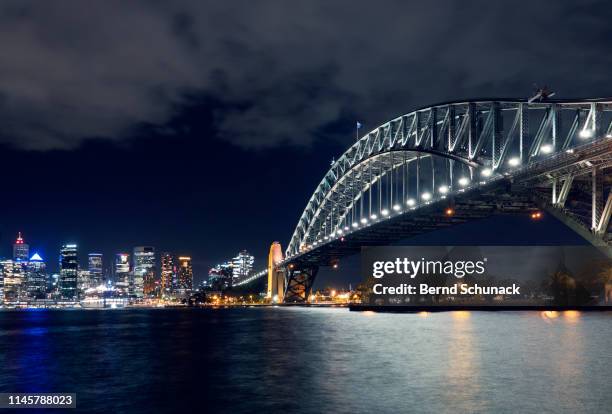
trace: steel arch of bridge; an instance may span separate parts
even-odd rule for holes
[[[521,100],[488,99],[465,102],[452,102],[424,108],[396,118],[379,126],[362,136],[331,166],[314,192],[300,218],[286,251],[286,260],[335,238],[374,224],[397,212],[418,208],[430,202],[500,178],[508,174],[527,169],[535,163],[562,152],[568,152],[582,144],[612,136],[612,100],[583,100],[538,102],[529,104]]]

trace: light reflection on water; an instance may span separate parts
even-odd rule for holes
[[[401,314],[358,313],[339,308],[276,308],[203,310],[132,310],[77,312],[0,312],[0,392],[40,391],[78,392],[79,407],[88,407],[88,411],[143,412],[169,412],[202,410],[230,412],[297,412],[318,413],[326,411],[359,413],[416,412],[609,412],[612,402],[609,386],[612,367],[611,336],[612,313],[551,312],[461,312]]]

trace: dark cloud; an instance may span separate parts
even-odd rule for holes
[[[280,144],[307,145],[322,137],[339,138],[327,127],[346,121],[348,131],[357,117],[371,127],[391,117],[432,102],[475,96],[526,96],[533,82],[547,83],[557,90],[560,97],[612,95],[609,80],[612,9],[606,2],[448,1],[424,2],[387,1],[371,2],[327,1],[290,2],[262,1],[201,2],[56,1],[52,2],[4,1],[0,6],[0,139],[26,149],[72,148],[89,138],[119,139],[128,136],[133,127],[142,124],[164,125],[188,104],[186,96],[212,96],[216,136],[245,148],[273,147]]]

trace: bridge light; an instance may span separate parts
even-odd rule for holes
[[[357,228],[358,227],[358,223],[357,222],[353,222],[352,225],[352,227]]]
[[[363,224],[365,224],[369,221],[365,218],[361,218],[360,222]]]
[[[445,210],[445,215],[448,216],[453,216],[455,212],[453,208],[450,207]]]
[[[432,196],[431,195],[429,192],[424,192],[423,194],[422,192],[421,198],[426,201],[430,200]]]
[[[449,187],[445,185],[443,185],[438,188],[440,189],[438,189],[441,194],[447,194],[449,190]]]
[[[329,237],[328,236],[324,236],[324,239],[327,240],[328,240]]]
[[[385,209],[383,209],[382,211],[381,209],[381,214],[384,216],[388,216],[389,214],[389,210]]]
[[[485,168],[481,171],[481,175],[484,177],[490,177],[492,174],[492,170],[489,168]]]
[[[345,226],[344,229],[344,231],[348,231],[349,230],[349,226]]]
[[[512,166],[510,167],[515,167],[519,166],[521,162],[520,159],[521,158],[515,157],[508,159],[508,165]]]
[[[376,220],[378,218],[376,214],[373,214],[369,217],[373,220]]]
[[[411,198],[406,201],[407,205],[412,207],[413,206],[417,203],[416,202],[413,198]]]
[[[579,137],[583,139],[587,139],[592,137],[593,135],[593,130],[591,129],[585,129],[587,128],[583,129],[579,132]]]
[[[468,185],[469,185],[470,181],[467,177],[462,177],[460,178],[459,178],[458,182],[460,186],[464,187]]]
[[[396,210],[396,212],[400,210],[400,205],[396,204],[394,205],[392,206],[394,207],[392,207],[395,212]]]
[[[553,150],[553,149],[552,145],[548,144],[546,144],[541,146],[540,151],[545,154],[548,154],[552,152]]]
[[[606,138],[612,138],[612,133],[607,133],[606,136]]]
[[[567,148],[566,153],[571,154],[575,153],[574,152],[574,150],[572,149],[568,149]]]
[[[342,229],[338,229],[336,233],[339,235],[340,235],[344,232],[343,231]]]

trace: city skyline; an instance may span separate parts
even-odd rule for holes
[[[433,103],[486,96],[528,98],[532,93],[533,83],[550,85],[558,98],[610,96],[607,61],[609,12],[558,1],[553,7],[536,2],[509,9],[493,2],[485,7],[448,2],[445,6],[394,4],[392,16],[385,7],[344,8],[311,1],[294,13],[287,4],[256,11],[275,23],[271,37],[250,19],[255,6],[236,8],[222,4],[188,4],[162,9],[144,6],[142,16],[122,4],[98,4],[90,15],[81,4],[38,7],[22,5],[22,13],[8,13],[3,28],[10,32],[0,64],[4,68],[0,112],[5,120],[0,137],[0,174],[6,177],[18,176],[25,189],[2,206],[2,213],[11,220],[0,224],[0,253],[5,257],[17,231],[23,231],[44,256],[54,255],[62,243],[75,242],[85,250],[112,254],[141,245],[182,252],[193,257],[194,273],[200,275],[244,248],[254,255],[258,264],[265,263],[270,242],[279,241],[284,250],[308,199],[334,157],[338,157],[354,140],[357,119],[365,132],[396,116]],[[111,33],[95,15],[128,16],[130,23]],[[453,19],[465,19],[471,11],[481,17],[478,25],[456,28]],[[361,29],[374,17],[386,22],[375,35]],[[559,21],[569,21],[580,36],[571,36]],[[522,28],[512,40],[504,38],[505,29]],[[420,70],[419,62],[431,62],[436,71]],[[540,16],[536,24],[526,23],[524,16]],[[218,24],[217,13],[227,17],[231,23]],[[150,48],[152,34],[163,49]],[[586,68],[589,76],[569,76]],[[75,30],[88,34],[74,41]],[[77,14],[85,17],[76,21],[66,19]],[[40,36],[25,36],[30,29]],[[440,42],[451,35],[453,43]],[[115,39],[131,39],[128,45]]]

